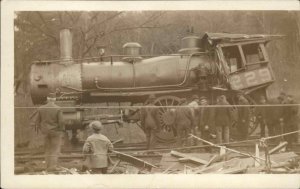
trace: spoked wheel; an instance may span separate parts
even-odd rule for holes
[[[175,106],[179,105],[180,98],[175,96],[162,96],[157,98],[154,102],[155,106],[159,106],[158,111],[157,120],[158,118],[159,127],[158,125],[159,131],[157,134],[157,139],[161,142],[165,142],[165,143],[169,142],[173,142],[175,140],[174,129],[173,124],[174,126],[175,116]]]

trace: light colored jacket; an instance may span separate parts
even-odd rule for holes
[[[110,152],[113,150],[113,146],[110,140],[105,136],[99,133],[95,133],[90,136],[87,139],[83,147],[83,153],[86,154],[86,165],[90,168],[103,168],[108,167],[108,152]]]

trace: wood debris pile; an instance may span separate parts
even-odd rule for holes
[[[243,152],[223,146],[218,146],[214,145],[212,148],[217,149],[216,153],[191,152],[177,151],[173,150],[168,153],[167,152],[163,153],[136,152],[126,153],[118,151],[114,151],[110,157],[111,162],[107,172],[110,174],[193,174],[248,174],[252,173],[257,174],[263,174],[267,173],[278,174],[287,174],[300,173],[300,156],[293,152],[286,152],[284,150],[288,143],[284,142],[270,150],[258,144],[255,147],[255,155],[251,154],[247,152]],[[15,158],[16,167],[15,168],[15,174],[92,174],[91,170],[86,170],[82,169],[83,162],[83,158],[82,154],[62,154],[60,158],[61,165],[57,171],[53,172],[45,172],[45,165],[44,158],[42,155],[32,156],[20,156],[19,159]]]

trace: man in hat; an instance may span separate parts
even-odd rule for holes
[[[246,99],[242,93],[238,93],[237,95],[238,101],[238,105],[241,105],[239,106],[238,107],[238,125],[237,127],[239,135],[239,139],[242,140],[246,140],[248,136],[249,118],[250,110],[249,104],[248,100]]]
[[[266,122],[268,129],[268,135],[271,136],[279,134],[283,133],[282,132],[281,126],[282,127],[284,123],[283,124],[284,107],[282,106],[281,105],[285,103],[286,99],[286,94],[283,92],[281,92],[279,96],[274,100],[270,100],[268,104],[272,105],[266,108]],[[277,140],[279,139],[275,139],[273,140]]]
[[[287,104],[284,108],[283,118],[284,124],[283,132],[286,133],[292,132],[298,130],[298,106],[294,105],[296,104],[292,95],[287,95],[287,97],[285,103],[286,104]],[[287,148],[291,148],[292,144],[296,142],[297,142],[297,133],[289,135],[287,135],[284,137],[288,144]]]
[[[205,96],[201,96],[200,99],[199,117],[199,125],[197,129],[199,137],[201,137],[206,140],[210,140],[211,139],[211,135],[212,117],[212,108],[208,107],[209,105],[207,98]],[[197,143],[200,144],[202,143]]]
[[[179,105],[176,109],[175,116],[175,126],[177,133],[177,144],[180,145],[178,146],[189,145],[187,140],[188,138],[188,136],[191,132],[192,128],[196,127],[195,126],[195,124],[194,117],[193,117],[191,109],[187,106],[187,100],[184,98],[180,100]]]
[[[194,121],[194,123],[199,123],[199,99],[198,95],[193,95],[191,99],[191,102],[187,104],[190,108]],[[197,125],[191,130],[192,134],[196,135]],[[194,141],[193,139],[193,143],[196,144],[197,142],[196,138]]]
[[[155,95],[150,95],[146,102],[144,107],[142,108],[141,109],[141,125],[145,132],[147,141],[147,149],[153,149],[156,143],[156,139],[155,136],[156,134],[159,130],[159,124],[157,120],[158,112],[158,108],[153,107],[156,105],[154,103],[156,98]]]
[[[201,136],[202,134],[203,139],[208,140],[210,139],[212,122],[213,117],[213,109],[209,107],[208,101],[206,97],[205,96],[201,96],[200,98],[200,102],[199,117],[200,117],[199,122],[199,129],[201,132]]]
[[[56,98],[55,94],[51,93],[50,93],[47,98],[47,104],[40,106],[37,111],[36,122],[36,123],[38,127],[42,132],[45,136],[44,144],[45,146],[45,152],[46,170],[49,171],[55,171],[59,170],[57,166],[58,162],[58,157],[60,153],[61,149],[62,141],[64,134],[64,126],[62,112],[60,108],[60,107],[55,104]]]
[[[83,153],[85,154],[87,167],[89,167],[91,170],[93,174],[106,174],[109,162],[108,152],[112,152],[113,148],[113,145],[109,139],[105,136],[101,134],[101,130],[103,130],[102,122],[98,121],[92,121],[89,126],[91,127],[93,131],[92,135],[88,137],[84,144],[83,149]]]
[[[261,95],[263,96],[260,96],[259,101],[259,106],[256,107],[256,111],[255,111],[258,123],[259,123],[260,127],[260,133],[261,137],[265,137],[265,129],[267,121],[266,116],[269,107],[267,106],[267,102],[265,96]]]
[[[222,143],[227,143],[229,142],[230,132],[230,127],[232,119],[232,108],[228,102],[225,95],[221,95],[217,97],[217,106],[219,106],[215,108],[214,116],[217,133],[217,143],[221,144]]]

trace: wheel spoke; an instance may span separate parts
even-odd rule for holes
[[[172,107],[175,99],[173,97],[171,104]]]

